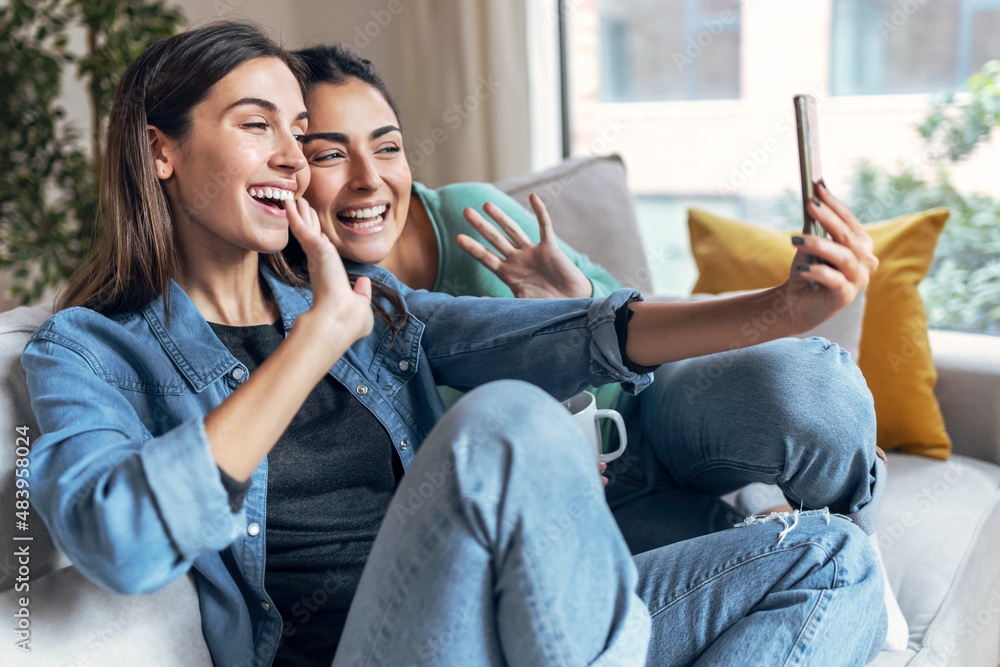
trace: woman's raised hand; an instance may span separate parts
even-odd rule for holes
[[[515,222],[493,203],[487,203],[483,210],[495,221],[496,227],[471,207],[464,210],[465,219],[498,251],[494,253],[479,242],[464,234],[457,235],[458,245],[495,274],[520,298],[590,298],[593,293],[592,285],[586,276],[563,252],[558,245],[549,214],[538,196],[533,193],[529,200],[539,222],[540,240],[536,245]]]
[[[829,240],[810,235],[794,236],[793,241],[798,250],[793,260],[788,283],[790,291],[789,313],[794,319],[793,324],[801,331],[806,331],[819,324],[850,303],[868,284],[879,263],[873,252],[873,242],[848,207],[835,198],[822,183],[816,191],[822,203],[811,202],[809,206],[811,214],[828,233]],[[824,264],[808,264],[809,255],[826,260],[831,266]],[[809,286],[810,281],[823,288],[817,289]]]
[[[373,329],[374,319],[371,307],[371,283],[368,277],[361,275],[352,286],[338,252],[328,237],[322,233],[318,216],[304,198],[298,198],[286,206],[290,230],[298,240],[306,255],[309,275],[313,293],[313,307],[308,311],[318,319],[320,328],[331,341],[339,341],[343,346],[341,353],[354,342],[370,333]]]

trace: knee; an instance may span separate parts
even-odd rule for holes
[[[881,560],[870,538],[857,525],[845,518],[833,516],[832,526],[836,523],[837,529],[841,534],[839,551],[837,555],[839,584],[851,588],[854,600],[861,612],[867,616],[864,626],[870,628],[875,634],[874,643],[880,647],[885,637],[887,619],[885,605],[885,583]]]
[[[589,454],[585,443],[580,442],[579,430],[567,409],[547,392],[532,384],[516,380],[502,380],[485,384],[465,394],[446,414],[442,421],[448,420],[450,429],[458,436],[449,440],[452,445],[478,451],[482,454],[483,450],[509,453],[513,462],[531,459],[540,464],[549,459],[553,462],[568,458],[586,460]]]
[[[822,577],[822,586],[837,589],[850,589],[852,600],[862,609],[877,609],[883,600],[883,576],[879,558],[868,536],[852,522],[843,516],[833,515],[818,510],[802,516],[806,533],[798,538],[818,549],[816,556],[825,564],[821,567],[827,571]],[[824,515],[829,517],[828,525],[820,520]]]
[[[843,447],[853,452],[859,449],[874,451],[875,435],[875,415],[872,395],[862,374],[848,352],[824,338],[815,337],[807,339],[782,339],[752,348],[744,363],[748,391],[767,403],[758,408],[789,424],[791,431],[807,442],[821,442],[827,451]],[[776,388],[768,391],[764,385]]]
[[[860,370],[849,353],[838,345],[820,337],[812,337],[807,339],[781,339],[760,347],[758,363],[777,368],[797,389],[794,396],[812,400],[822,400],[821,405],[839,408],[842,413],[875,415],[871,393]]]

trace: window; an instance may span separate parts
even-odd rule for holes
[[[889,2],[882,0],[833,0],[832,91],[835,95],[921,93],[963,88],[966,79],[989,60],[1000,57],[1000,0],[912,0]]]
[[[739,96],[739,47],[740,3],[736,0],[600,0],[599,7],[601,101],[609,102],[629,102],[665,100],[734,98]]]
[[[814,0],[809,2],[742,0],[565,0],[567,10],[561,14],[566,38],[571,153],[616,152],[624,156],[651,267],[654,289],[658,294],[687,295],[698,276],[688,248],[686,212],[690,206],[787,230],[801,226],[792,95],[807,92],[818,98],[819,130],[824,178],[835,194],[852,204],[865,223],[894,216],[902,206],[934,206],[940,168],[961,199],[936,202],[954,209],[928,280],[921,286],[932,325],[1000,330],[1000,204],[1000,140],[986,136],[969,155],[953,163],[940,144],[929,144],[919,131],[943,93],[959,92],[958,101],[980,98],[965,92],[968,78],[1000,53],[1000,0]],[[1000,68],[999,64],[980,109],[988,125],[1000,125]],[[907,200],[890,185],[906,170],[925,188]],[[985,287],[974,295],[968,285]]]

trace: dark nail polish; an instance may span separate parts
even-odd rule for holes
[[[801,236],[792,236],[792,243],[797,246],[801,246],[805,243],[805,239]]]
[[[822,208],[822,203],[817,197],[813,197],[812,201],[814,205],[818,208]]]
[[[799,265],[795,268],[800,272],[809,272],[811,269],[810,265]]]

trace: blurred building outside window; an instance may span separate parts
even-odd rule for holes
[[[697,275],[688,247],[686,209],[691,206],[773,227],[791,229],[802,224],[796,217],[798,167],[791,96],[807,92],[817,96],[822,163],[827,183],[835,194],[862,206],[869,222],[890,217],[902,203],[890,177],[907,170],[931,183],[944,168],[950,185],[963,195],[980,194],[1000,201],[1000,140],[982,139],[971,153],[953,164],[917,132],[943,94],[956,93],[958,102],[969,99],[966,83],[988,61],[1000,58],[1000,0],[586,0],[563,0],[562,20],[566,38],[571,153],[618,152],[625,158],[657,294],[689,294]],[[967,317],[928,306],[932,325],[996,329],[1000,316],[1000,231],[991,254],[983,253],[980,280],[996,278],[997,302]],[[871,170],[884,179],[883,192],[857,186]],[[972,273],[955,273],[955,281]]]

